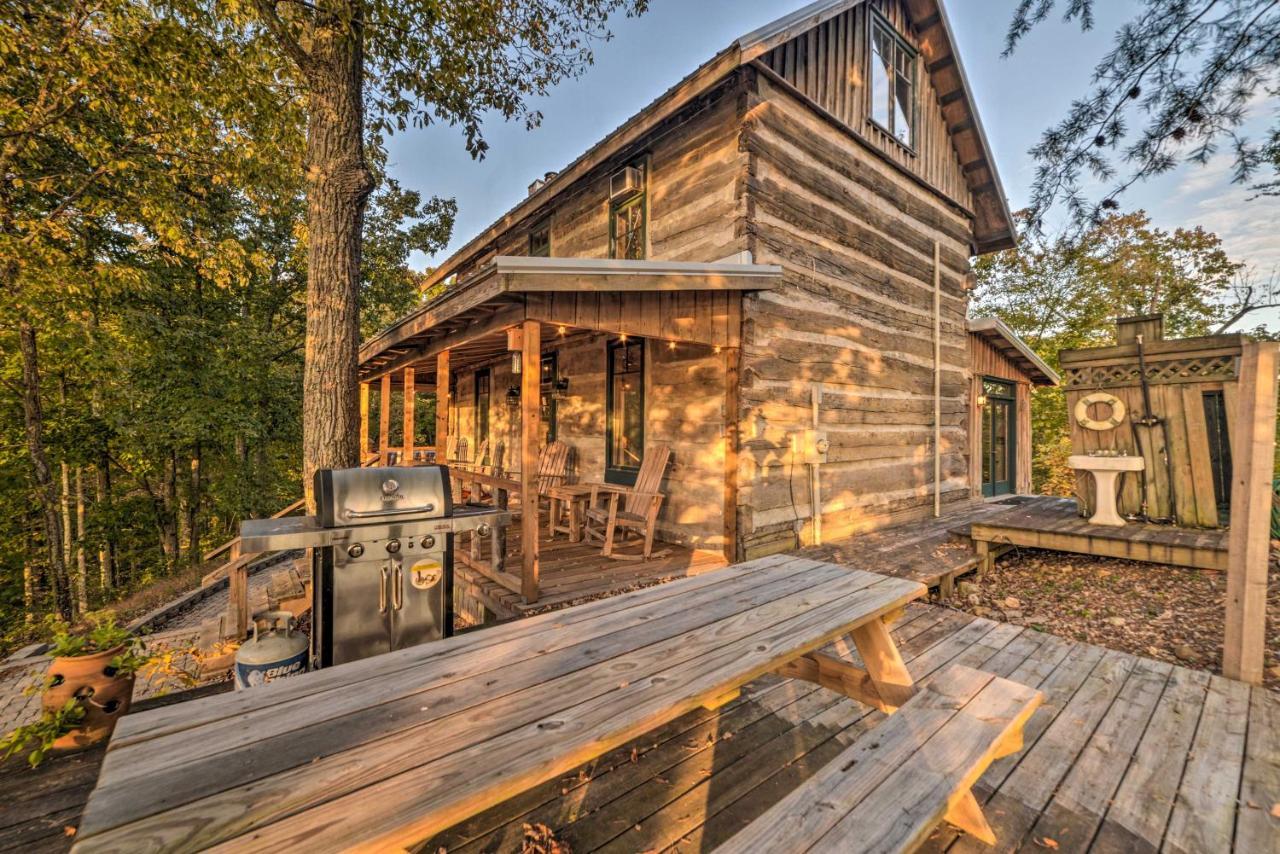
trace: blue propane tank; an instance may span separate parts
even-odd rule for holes
[[[253,638],[239,648],[235,657],[235,689],[239,690],[264,684],[304,672],[307,668],[309,643],[305,633],[294,631],[294,616],[288,611],[268,611],[254,615]],[[267,622],[270,627],[266,634],[259,634],[259,624]],[[283,634],[278,628],[282,620],[284,625]]]

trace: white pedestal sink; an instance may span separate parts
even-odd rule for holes
[[[1091,524],[1113,526],[1123,526],[1127,523],[1118,513],[1116,504],[1117,482],[1122,473],[1140,471],[1145,468],[1144,458],[1137,456],[1111,456],[1071,455],[1066,462],[1071,469],[1092,473],[1095,485],[1095,513],[1089,520]]]

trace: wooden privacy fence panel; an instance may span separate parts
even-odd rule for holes
[[[1073,453],[1087,454],[1099,451],[1116,451],[1144,457],[1146,490],[1143,495],[1141,475],[1135,474],[1124,477],[1117,506],[1123,515],[1140,513],[1146,501],[1146,513],[1153,518],[1171,518],[1176,524],[1191,527],[1223,527],[1229,522],[1218,511],[1230,501],[1215,473],[1215,446],[1220,466],[1228,463],[1232,449],[1226,439],[1214,445],[1215,425],[1206,414],[1206,395],[1221,395],[1224,403],[1219,411],[1210,404],[1209,412],[1224,411],[1228,434],[1235,426],[1238,392],[1237,371],[1244,335],[1226,335],[1176,340],[1155,340],[1143,344],[1152,415],[1164,420],[1164,425],[1143,426],[1137,423],[1146,415],[1137,345],[1132,343],[1108,347],[1066,351],[1060,354]],[[1076,404],[1085,396],[1099,391],[1114,395],[1126,405],[1127,417],[1115,430],[1091,431],[1078,424],[1073,414]],[[1093,512],[1093,490],[1086,474],[1077,475],[1077,492],[1085,516]],[[1107,416],[1099,405],[1090,417]]]

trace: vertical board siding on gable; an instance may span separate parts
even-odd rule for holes
[[[814,100],[818,105],[877,146],[886,155],[965,208],[972,209],[973,200],[944,119],[941,106],[922,59],[917,58],[917,118],[913,151],[909,150],[869,120],[868,71],[868,24],[874,7],[914,49],[920,47],[902,3],[895,0],[868,0],[763,55],[764,64]]]
[[[743,148],[750,153],[747,233],[756,262],[782,264],[785,284],[777,290],[750,295],[745,303],[740,473],[741,536],[748,557],[792,546],[797,522],[804,542],[811,540],[808,469],[791,455],[789,436],[811,424],[810,396],[814,383],[822,384],[821,426],[832,441],[828,461],[821,469],[824,537],[830,539],[931,512],[933,497],[933,240],[941,243],[942,467],[944,504],[969,500],[968,444],[971,371],[966,316],[970,222],[954,208],[866,152],[797,97],[760,74],[743,133]]]

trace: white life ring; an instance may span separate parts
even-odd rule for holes
[[[1085,396],[1079,400],[1075,406],[1074,415],[1076,422],[1083,428],[1096,431],[1104,431],[1113,429],[1124,421],[1127,411],[1125,403],[1115,396],[1104,392],[1097,392]],[[1090,407],[1096,404],[1104,405],[1110,407],[1110,416],[1105,419],[1094,419],[1089,417]]]

